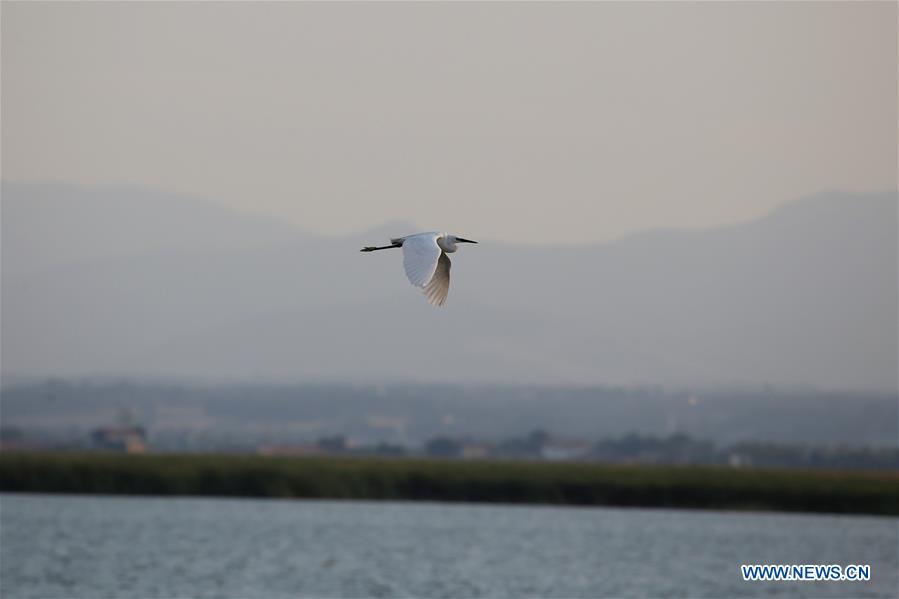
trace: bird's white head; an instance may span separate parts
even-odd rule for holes
[[[476,244],[478,242],[454,235],[447,234],[438,239],[438,244],[445,253],[454,253],[457,249],[457,244],[462,243],[471,243]]]

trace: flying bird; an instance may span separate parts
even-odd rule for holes
[[[440,232],[427,232],[391,239],[391,245],[378,247],[370,246],[364,247],[359,251],[366,252],[397,248],[402,248],[405,273],[412,284],[423,289],[429,303],[436,306],[444,305],[449,289],[451,262],[447,254],[456,252],[458,243],[478,243],[474,241]]]

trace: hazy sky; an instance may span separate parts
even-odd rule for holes
[[[477,238],[555,242],[610,239],[635,230],[661,226],[704,226],[752,218],[785,201],[825,189],[876,190],[896,187],[897,3],[568,3],[564,4],[300,3],[22,3],[2,2],[2,175],[5,180],[133,185],[194,195],[242,210],[273,214],[317,233],[346,233],[400,219]]]

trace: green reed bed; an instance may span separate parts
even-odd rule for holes
[[[899,472],[877,472],[770,470],[659,466],[627,466],[590,463],[564,463],[322,457],[279,457],[216,455],[152,455],[7,453],[0,456],[0,491],[11,492],[217,496],[515,503],[769,510],[899,515]]]

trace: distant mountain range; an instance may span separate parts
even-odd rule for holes
[[[828,389],[896,390],[899,289],[897,258],[897,193],[826,193],[796,201],[757,221],[709,230],[648,232],[610,243],[552,247],[503,244],[484,239],[456,254],[448,306],[434,309],[405,281],[399,254],[359,254],[358,248],[414,231],[401,222],[345,238],[316,237],[274,220],[235,213],[204,201],[131,189],[4,184],[2,190],[2,367],[4,376],[170,377],[205,380],[483,382],[567,384],[664,384],[668,385],[803,384]]]

